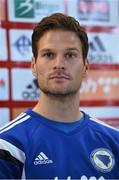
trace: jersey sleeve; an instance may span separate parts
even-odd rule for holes
[[[24,156],[24,152],[23,152],[18,148],[10,142],[6,141],[6,140],[1,138],[0,141],[0,179],[20,179],[22,175],[23,168]]]
[[[118,170],[119,172],[119,132],[117,129],[116,133],[112,133],[112,149],[113,153],[115,156],[115,163],[117,164]]]

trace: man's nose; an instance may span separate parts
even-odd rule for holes
[[[65,60],[63,56],[61,55],[60,55],[56,57],[54,61],[53,68],[56,69],[65,69]]]

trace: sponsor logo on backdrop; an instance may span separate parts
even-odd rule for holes
[[[5,68],[1,69],[0,70],[0,100],[8,100],[9,96],[8,81],[8,70]]]
[[[3,43],[0,43],[0,60],[5,61],[7,60],[7,48],[6,35],[6,30],[1,28],[0,29],[0,41]],[[4,48],[3,49],[3,47],[4,47]]]
[[[29,22],[38,21],[43,17],[48,15],[54,12],[64,12],[64,0],[51,1],[43,0],[11,0],[9,4],[9,16],[10,20],[14,21],[16,20],[22,22]]]
[[[36,78],[35,79],[33,75],[32,74],[31,69],[25,68],[16,68],[12,69],[12,99],[15,100],[24,101],[28,101],[32,100],[30,101],[38,100],[39,94],[39,90]]]
[[[94,38],[92,40],[89,44],[90,51],[89,54],[89,58],[91,63],[98,63],[96,64],[105,63],[103,64],[107,63],[111,63],[113,62],[113,58],[111,54],[108,54],[108,53],[102,41],[101,42],[101,38],[98,36],[94,36]]]
[[[37,100],[39,96],[39,90],[38,86],[37,81],[35,78],[31,83],[27,85],[25,90],[22,92],[22,96],[24,100]]]
[[[90,47],[91,50],[94,51],[98,51],[105,52],[106,50],[104,46],[104,45],[101,40],[98,36],[94,36],[93,41],[89,43]]]
[[[83,81],[82,84],[80,92],[81,92],[81,100],[106,100],[110,99],[110,101],[119,99],[119,95],[118,91],[119,87],[119,73],[118,71],[104,70],[106,71],[100,70],[90,70],[89,76],[88,76],[87,80]]]
[[[0,79],[0,88],[4,88],[5,87],[5,83],[4,79]]]
[[[6,20],[5,13],[5,2],[6,1],[2,0],[0,2],[0,21],[5,21]]]
[[[11,55],[11,59],[14,61],[31,61],[32,54],[31,41],[32,30],[24,30],[26,29],[22,30],[13,29],[11,30],[10,31],[10,45]]]
[[[119,65],[119,38],[118,36],[114,34],[100,33],[90,33],[88,34],[89,40],[89,51],[88,55],[90,62],[90,63],[99,64],[111,64],[118,63]],[[111,48],[114,47],[116,48]]]
[[[94,26],[92,25],[101,26],[114,26],[118,25],[118,0],[113,1],[109,0],[96,0],[98,1],[90,0],[73,0],[68,0],[67,3],[68,14],[71,16],[73,16],[78,20],[79,20],[82,25],[89,25]]]
[[[77,0],[77,11],[79,19],[83,20],[87,20],[91,19],[95,21],[95,20],[104,21],[109,21],[109,2],[107,0],[103,1],[98,1],[90,0],[86,1],[82,0]]]
[[[25,18],[23,17],[32,18],[34,17],[34,1],[32,0],[21,0],[23,1],[19,0],[15,0],[14,2],[15,6],[15,17],[20,17]]]
[[[98,77],[100,78],[96,81],[91,78],[88,78],[87,82],[85,83],[87,83],[86,88],[83,89],[83,84],[82,87],[81,92],[85,91],[85,92],[87,91],[88,93],[89,88],[93,94],[94,93],[97,91],[97,86],[102,86],[103,93],[107,94],[105,93],[109,93],[111,92],[111,88],[113,88],[113,86],[118,86],[119,84],[119,78],[114,77],[116,78],[106,77],[108,78],[104,77]]]
[[[14,45],[19,53],[24,57],[28,54],[31,49],[31,41],[28,37],[23,34],[24,35],[22,35],[18,38],[14,44]]]

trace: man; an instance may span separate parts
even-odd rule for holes
[[[0,179],[56,179],[54,180],[62,179],[79,179],[83,180],[90,179],[97,179],[101,180],[108,179],[119,179],[119,132],[116,130],[102,123],[95,120],[85,113],[79,110],[79,92],[82,80],[86,77],[88,66],[87,56],[88,50],[88,40],[86,32],[74,18],[58,13],[57,13],[41,20],[41,21],[35,28],[32,37],[32,43],[33,57],[31,66],[33,74],[37,79],[40,89],[40,94],[39,101],[33,109],[29,109],[20,115],[12,122],[1,129],[0,134]]]

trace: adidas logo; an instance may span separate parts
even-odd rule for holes
[[[50,160],[49,159],[43,152],[39,152],[41,153],[35,158],[34,165],[44,164],[48,164],[53,163],[53,162],[54,161]]]
[[[37,81],[37,79],[34,79],[30,85],[29,83],[26,87],[26,90],[22,92],[22,95],[23,99],[28,100],[37,100],[39,96],[39,89]]]
[[[93,39],[93,41],[89,43],[90,48],[93,52],[96,51],[106,52],[106,50],[101,40],[98,36],[95,36]]]

